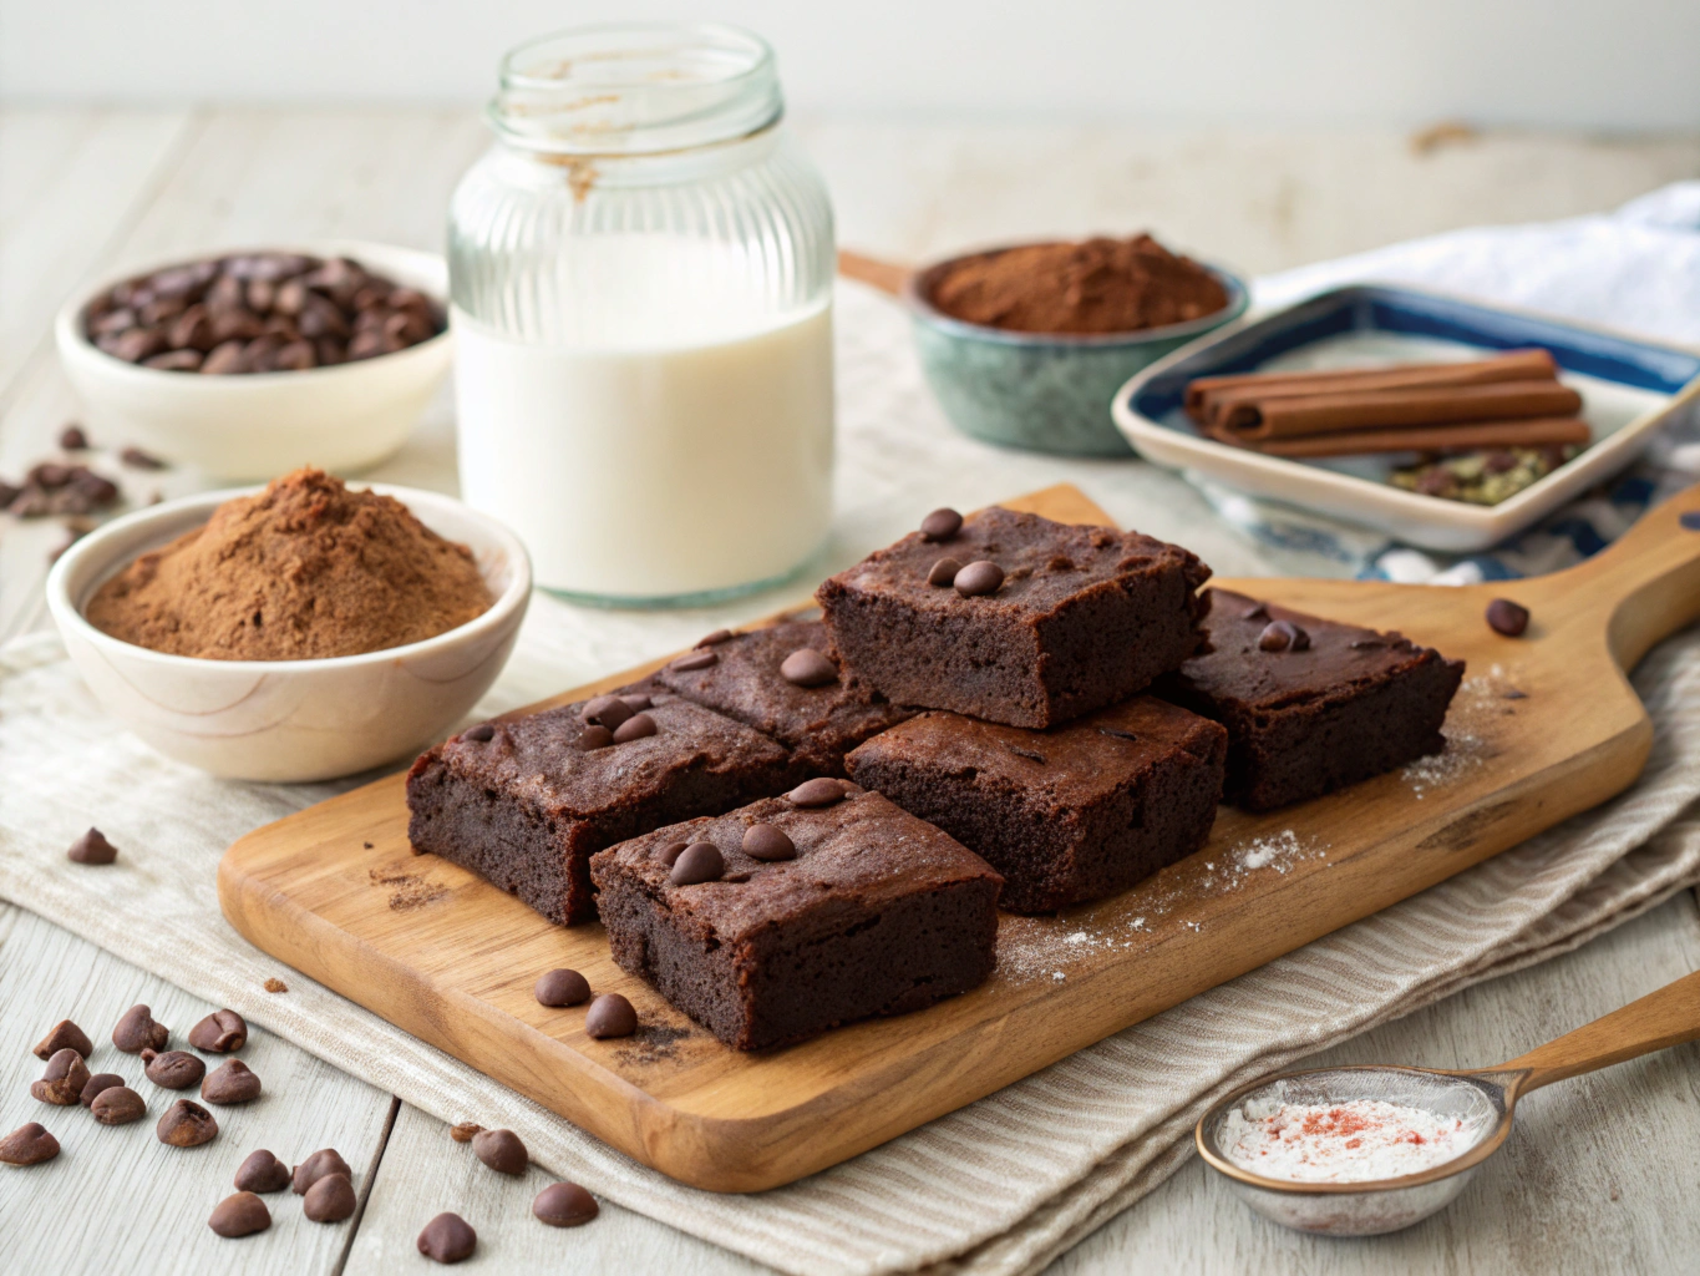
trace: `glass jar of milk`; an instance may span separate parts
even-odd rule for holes
[[[519,46],[502,63],[500,89],[487,114],[499,141],[464,177],[451,200],[449,247],[462,494],[471,504],[508,522],[528,545],[539,585],[581,600],[619,604],[700,603],[759,588],[792,574],[824,540],[831,519],[833,217],[823,181],[782,126],[783,104],[773,53],[758,37],[729,27],[620,25],[568,31]]]

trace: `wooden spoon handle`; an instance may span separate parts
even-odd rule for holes
[[[895,297],[902,297],[914,270],[908,266],[875,258],[846,249],[839,249],[837,256],[837,270],[840,275],[866,284]]]
[[[1507,1086],[1519,1094],[1571,1077],[1700,1038],[1700,972],[1696,972],[1578,1029],[1491,1070],[1495,1073],[1528,1072],[1528,1076]]]

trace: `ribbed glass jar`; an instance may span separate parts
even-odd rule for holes
[[[489,118],[499,140],[463,177],[450,206],[449,247],[462,491],[468,502],[511,523],[528,545],[539,584],[580,599],[621,604],[698,603],[761,587],[793,573],[824,539],[831,518],[833,227],[825,185],[782,126],[783,105],[772,52],[757,37],[726,26],[610,26],[567,32],[525,44],[507,56]]]

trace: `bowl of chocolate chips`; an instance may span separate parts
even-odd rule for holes
[[[226,251],[127,274],[65,305],[55,322],[58,352],[93,429],[224,480],[253,480],[289,470],[309,457],[332,470],[351,470],[375,463],[398,449],[443,381],[450,364],[445,263],[434,254],[373,243],[342,241],[300,247]]]

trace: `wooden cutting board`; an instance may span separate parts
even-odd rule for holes
[[[1297,579],[1222,583],[1318,615],[1403,631],[1470,666],[1448,721],[1448,752],[1330,797],[1260,817],[1222,809],[1207,848],[1123,895],[1049,919],[1002,918],[998,970],[981,989],[916,1014],[850,1026],[784,1051],[749,1056],[725,1048],[612,963],[601,926],[560,929],[467,871],[408,847],[402,776],[396,774],[262,828],[233,845],[220,863],[220,903],[233,925],[259,947],[668,1175],[708,1190],[755,1191],[788,1182],[843,1160],[998,1089],[1102,1038],[1449,877],[1622,790],[1637,778],[1651,745],[1651,722],[1623,675],[1653,643],[1700,616],[1700,486],[1654,510],[1614,546],[1572,570],[1536,580],[1458,588]],[[536,976],[558,965],[581,970],[597,991],[622,991],[637,1006],[644,1028],[631,1040],[593,1041],[582,1031],[584,1008],[545,1009],[531,995]],[[1008,504],[1070,522],[1109,522],[1079,490],[1061,485]],[[1524,638],[1500,637],[1483,620],[1492,597],[1510,596],[1534,613]],[[628,682],[647,666],[562,694],[559,704]]]

